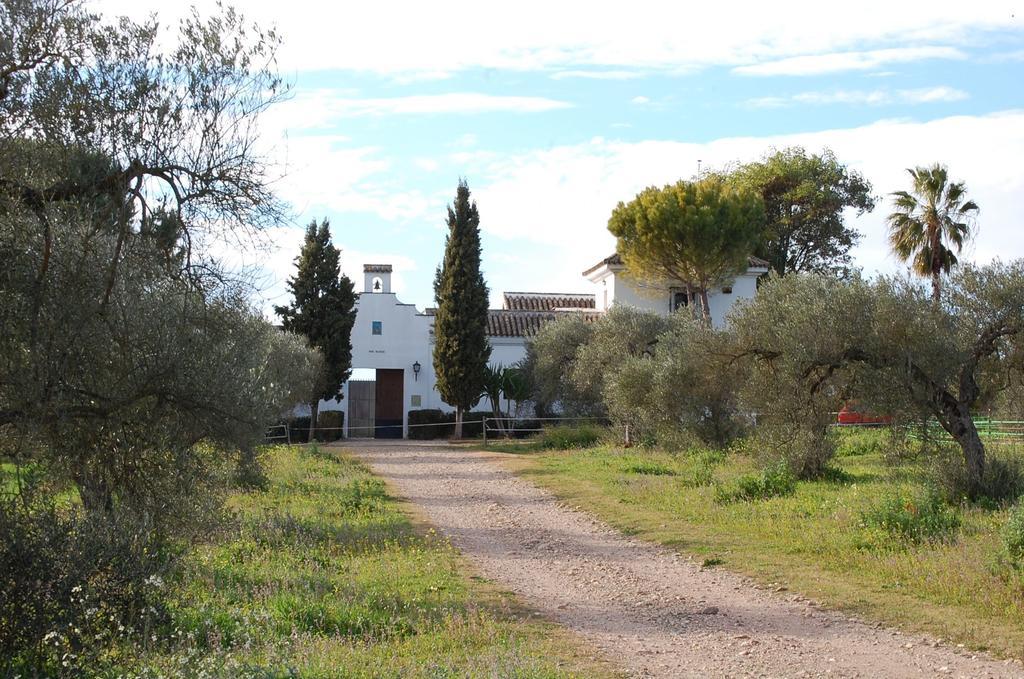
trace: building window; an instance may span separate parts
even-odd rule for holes
[[[732,286],[724,286],[722,289],[722,293],[725,294],[731,294],[732,292]]]
[[[421,407],[422,401],[421,395],[411,395],[411,407],[417,408]]]
[[[376,321],[372,321],[372,335],[382,335],[382,321],[378,321],[374,320]]]

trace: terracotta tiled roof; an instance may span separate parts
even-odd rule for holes
[[[550,311],[557,309],[595,309],[595,298],[594,294],[559,293],[505,292],[503,308],[507,310]]]
[[[586,276],[604,265],[613,266],[621,266],[623,263],[621,257],[618,253],[614,253],[591,267],[584,271],[582,275]],[[770,264],[765,260],[752,255],[747,258],[749,268],[769,268]]]
[[[588,321],[592,321],[601,316],[600,312],[588,311],[526,311],[501,309],[503,310],[488,310],[487,335],[493,337],[531,337],[537,334],[542,325],[552,320],[574,314],[578,315]]]
[[[392,273],[392,265],[388,264],[364,264],[364,273]]]

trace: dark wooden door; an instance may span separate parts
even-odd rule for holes
[[[402,438],[404,397],[404,369],[377,369],[376,374],[375,412],[376,438]]]
[[[376,382],[368,380],[353,380],[349,382],[348,405],[348,438],[373,438],[375,422],[375,404]]]

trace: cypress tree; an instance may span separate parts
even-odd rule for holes
[[[286,284],[294,300],[287,306],[275,306],[275,312],[281,317],[284,330],[305,336],[313,347],[319,350],[323,358],[323,367],[310,389],[311,407],[309,441],[313,440],[318,414],[318,406],[320,399],[341,401],[343,385],[351,375],[352,363],[351,332],[356,318],[354,285],[340,270],[340,250],[332,244],[328,220],[324,219],[319,225],[313,220],[307,227],[303,246],[296,260],[296,273]]]
[[[475,201],[470,203],[470,192],[466,180],[460,180],[454,205],[448,207],[448,230],[444,258],[435,280],[435,297],[438,305],[434,325],[435,341],[433,359],[437,388],[443,400],[456,408],[455,438],[461,438],[463,415],[478,402],[484,385],[485,371],[491,350],[486,334],[488,306],[488,290],[480,270],[481,248],[479,229],[479,215]]]

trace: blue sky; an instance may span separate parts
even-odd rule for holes
[[[852,221],[865,237],[854,254],[866,272],[900,270],[885,244],[886,193],[907,187],[905,167],[942,161],[981,205],[978,236],[966,254],[977,261],[1024,256],[1020,214],[1024,205],[1024,2],[861,2],[842,7],[820,2],[734,3],[541,3],[318,3],[296,0],[286,3],[244,2],[238,8],[262,24],[275,23],[282,37],[281,71],[294,86],[292,98],[269,112],[263,124],[265,145],[280,175],[279,192],[293,207],[294,221],[269,232],[269,250],[231,256],[263,269],[260,305],[284,301],[284,284],[308,220],[329,217],[347,269],[359,285],[362,263],[393,263],[400,299],[429,307],[433,272],[443,250],[445,209],[461,176],[467,179],[480,208],[485,271],[495,303],[502,290],[589,291],[579,272],[615,249],[605,226],[612,207],[641,189],[693,176],[699,160],[706,169],[755,159],[771,149],[799,143],[813,152],[830,146],[842,161],[867,175],[881,201],[874,212]],[[183,9],[149,1],[107,0],[97,5],[103,13],[135,16],[154,11],[171,23]]]

